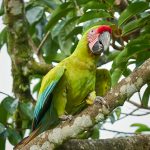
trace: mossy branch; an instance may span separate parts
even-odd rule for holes
[[[94,126],[97,122],[102,121],[104,121],[111,111],[116,108],[116,107],[124,104],[125,100],[126,100],[131,97],[134,93],[140,90],[142,86],[149,82],[150,80],[149,75],[150,77],[150,59],[149,59],[143,63],[139,68],[135,70],[126,78],[120,81],[112,90],[108,92],[104,99],[106,101],[106,105],[98,103],[95,105],[90,106],[77,115],[70,121],[63,122],[55,128],[51,130],[47,131],[46,131],[35,138],[26,145],[22,147],[23,146],[17,147],[17,149],[26,150],[33,149],[31,148],[44,149],[53,149],[57,147],[62,144],[62,143],[68,139],[72,138],[76,138],[79,134],[85,131]]]

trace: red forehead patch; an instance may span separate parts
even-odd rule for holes
[[[108,26],[107,25],[104,25],[100,26],[97,30],[97,32],[101,34],[102,32],[107,31],[110,33],[112,33],[112,29]]]

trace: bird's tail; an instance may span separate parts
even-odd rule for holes
[[[34,130],[29,136],[25,138],[14,147],[14,150],[19,150],[29,143],[32,139],[34,139],[38,134],[39,136],[39,132],[40,128],[38,128]]]

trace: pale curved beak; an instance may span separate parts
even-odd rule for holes
[[[103,32],[99,37],[99,42],[102,43],[103,47],[103,49],[105,52],[108,48],[110,44],[110,33],[107,31]]]

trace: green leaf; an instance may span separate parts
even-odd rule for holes
[[[118,81],[120,78],[122,74],[122,70],[118,68],[116,68],[113,72],[111,76],[112,82],[112,87],[116,85],[118,82]]]
[[[145,107],[149,106],[148,105],[148,103],[150,99],[150,85],[147,85],[149,86],[145,89],[142,99],[142,105]]]
[[[1,122],[4,126],[6,124],[7,120],[8,113],[4,108],[2,105],[2,102],[0,105],[0,124]],[[4,134],[3,133],[0,137],[0,148],[3,150],[5,150],[6,136],[5,134],[7,133],[3,132]]]
[[[108,55],[108,60],[112,61],[113,60],[117,57],[120,52],[118,51],[114,51]]]
[[[113,113],[111,113],[109,117],[110,120],[112,124],[115,122],[115,117]]]
[[[107,8],[106,4],[94,1],[90,1],[87,3],[83,5],[85,6],[83,7],[85,12],[87,10],[90,9],[107,9]]]
[[[7,97],[3,99],[2,104],[2,105],[5,109],[5,110],[11,114],[12,114],[16,111],[18,104],[18,100],[13,99],[15,98],[9,97]]]
[[[39,90],[41,85],[41,81],[42,82],[41,77],[35,86],[34,86],[32,91],[33,93],[38,92],[39,92]]]
[[[124,76],[126,77],[130,75],[132,71],[128,68],[124,68],[123,73]]]
[[[60,52],[62,53],[56,53],[58,54],[54,57],[53,61],[55,62],[59,62],[63,60],[67,57],[64,53]]]
[[[117,119],[119,119],[121,114],[121,108],[119,107],[115,109],[115,113],[117,117]]]
[[[47,63],[51,63],[57,54],[57,51],[59,48],[58,44],[56,39],[52,39],[51,35],[49,35],[47,39],[42,48],[42,51],[44,54],[45,55],[44,58],[45,59]]]
[[[147,24],[150,19],[150,15],[146,16],[146,17],[135,20],[132,21],[127,24],[123,27],[123,31],[122,36],[126,36],[126,35],[131,33],[136,30],[139,29]]]
[[[70,31],[71,33],[72,27],[73,26],[68,26],[70,27],[64,28],[60,31],[58,38],[58,42],[60,47],[61,52],[65,54],[63,55],[69,56],[71,54],[72,40],[73,39],[67,39],[66,41],[66,36]]]
[[[132,127],[138,127],[138,129],[134,132],[139,133],[146,131],[150,131],[150,127],[147,126],[147,125],[139,123],[135,123],[130,126]]]
[[[99,127],[98,126],[94,126],[93,130],[92,128],[92,133],[91,138],[94,139],[99,139],[100,135],[99,131]]]
[[[28,21],[31,25],[35,23],[41,19],[44,13],[44,8],[39,6],[35,6],[37,7],[32,7],[31,9],[27,10],[26,15],[26,17]]]
[[[112,16],[108,13],[106,11],[100,10],[98,11],[89,11],[85,13],[85,14],[80,17],[79,22],[79,23],[83,22],[96,18],[111,18]]]
[[[20,111],[24,114],[24,116],[31,120],[33,119],[34,109],[32,104],[30,103],[20,103],[19,106]]]
[[[57,5],[55,1],[53,0],[36,0],[38,1],[34,1],[34,3],[38,3],[40,5],[41,3],[43,7],[43,3],[45,8],[47,6],[52,9],[56,9]]]
[[[118,25],[120,26],[132,17],[137,14],[144,11],[144,10],[148,9],[149,5],[148,3],[144,2],[137,2],[130,4],[121,14],[118,21]]]
[[[65,16],[72,10],[74,9],[69,7],[70,3],[68,2],[66,3],[64,3],[58,6],[54,12],[52,14],[49,21],[48,20],[48,24],[46,26],[46,31],[50,30],[61,18]]]
[[[126,47],[127,51],[126,59],[130,59],[128,58],[131,57],[133,55],[145,50],[146,51],[149,49],[150,45],[150,34],[146,34],[142,35],[133,40],[130,41],[130,43],[128,43]]]
[[[21,140],[22,139],[19,133],[19,132],[14,129],[10,128],[7,128],[8,135],[8,139],[11,144],[14,145],[18,144]]]
[[[81,5],[86,3],[90,1],[88,0],[76,0],[78,5]],[[93,0],[93,1],[94,1],[95,0]]]
[[[2,0],[2,2],[0,8],[0,15],[1,17],[4,13],[4,0]]]
[[[150,51],[144,50],[146,51],[141,51],[138,53],[137,54],[136,63],[136,67],[139,67],[142,63],[143,65],[143,62],[149,58],[150,58]]]
[[[6,130],[5,126],[1,123],[0,124],[0,138],[2,135]]]
[[[0,48],[6,43],[7,39],[7,28],[6,27],[1,31],[0,36]]]
[[[66,41],[69,37],[70,38],[78,34],[81,34],[82,32],[83,27],[81,26],[77,26],[79,27],[75,27],[67,36],[66,34]]]
[[[60,32],[65,25],[66,21],[67,20],[63,21],[65,20],[62,20],[58,22],[53,28],[51,32],[52,38],[53,39],[57,36],[58,36]]]

